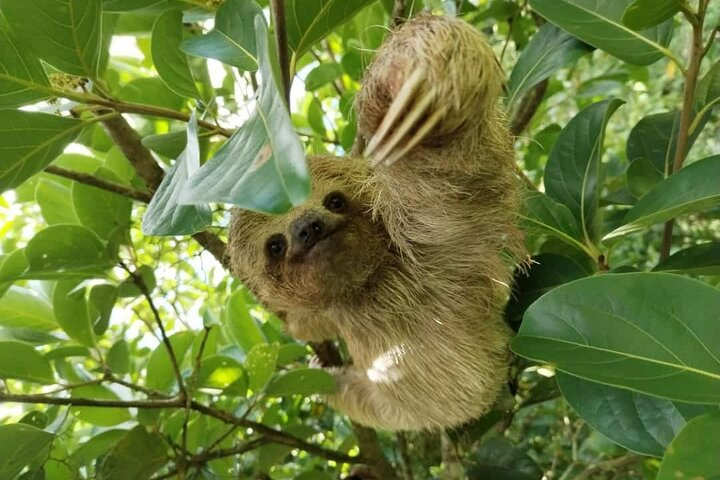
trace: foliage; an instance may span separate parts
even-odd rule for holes
[[[354,463],[371,463],[386,478],[450,478],[458,455],[469,478],[631,478],[635,479],[714,478],[720,475],[717,435],[720,398],[720,237],[720,135],[715,108],[720,102],[720,5],[704,0],[477,0],[408,2],[381,0],[227,0],[0,0],[0,213],[0,479],[336,478]],[[441,436],[429,433],[390,434],[357,428],[314,397],[336,388],[329,374],[306,366],[312,350],[286,336],[279,319],[262,308],[222,266],[229,203],[264,212],[282,212],[304,201],[310,187],[304,153],[349,153],[356,137],[352,102],[364,69],[391,26],[423,8],[459,15],[488,34],[509,75],[506,100],[527,191],[522,215],[532,262],[519,271],[506,309],[508,322],[520,330],[510,346],[517,355],[509,396],[485,417]],[[291,93],[285,87],[286,74],[295,81]]]

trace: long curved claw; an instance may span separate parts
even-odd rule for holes
[[[390,166],[402,157],[424,139],[427,134],[441,119],[445,115],[447,108],[443,106],[443,107],[434,112],[424,123],[422,123],[415,133],[405,144],[401,149],[391,153],[384,162],[386,166]]]

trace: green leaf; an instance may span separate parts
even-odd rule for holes
[[[296,205],[303,203],[309,194],[309,175],[302,145],[294,130],[285,103],[273,76],[267,41],[267,28],[262,17],[258,16],[255,24],[256,28],[257,48],[260,58],[260,66],[263,82],[257,103],[257,109],[243,126],[236,130],[232,137],[223,145],[213,158],[188,179],[180,198],[181,203],[192,204],[218,202],[232,203],[247,209],[271,213],[281,213]]]
[[[91,186],[73,181],[71,189],[73,208],[81,224],[93,230],[100,238],[107,240],[119,229],[128,229],[131,223],[132,201],[126,197]],[[122,183],[120,179],[112,172],[104,168],[100,168],[94,176],[117,183]]]
[[[187,53],[192,55],[215,59],[227,64],[235,66],[242,70],[253,71],[257,69],[256,31],[254,25],[255,16],[262,14],[262,10],[253,0],[226,0],[216,12],[214,29],[205,35],[189,38],[180,43],[180,48]]]
[[[35,198],[40,208],[42,216],[49,225],[58,224],[78,224],[79,222],[73,206],[71,189],[59,182],[43,178],[39,178],[35,191]]]
[[[224,389],[238,381],[244,379],[246,375],[244,370],[240,363],[234,358],[224,355],[216,355],[205,358],[197,375],[197,387]]]
[[[539,192],[529,192],[525,199],[522,217],[526,229],[530,232],[547,234],[557,238],[566,243],[582,250],[586,248],[581,241],[582,236],[577,221],[568,207]]]
[[[670,445],[661,465],[657,480],[698,479],[714,480],[720,478],[720,451],[720,412],[716,411],[690,421]]]
[[[551,75],[560,68],[575,62],[584,55],[592,51],[591,47],[550,23],[546,23],[539,28],[528,44],[522,51],[511,73],[508,84],[507,105],[512,106],[528,91],[534,86]]]
[[[28,0],[24,1],[8,0],[0,0],[0,6],[14,32],[25,41],[41,59],[66,73],[93,78],[97,77],[100,58],[101,28],[101,0]]]
[[[643,196],[657,184],[663,180],[663,174],[655,168],[651,162],[645,158],[641,157],[632,161],[628,167],[626,174],[626,182],[628,190],[635,198],[639,198]]]
[[[276,344],[268,344],[262,343],[254,346],[249,352],[245,362],[245,366],[249,379],[249,388],[257,395],[265,386],[274,373],[276,365],[279,346]]]
[[[78,293],[78,282],[71,280],[65,280],[56,282],[53,290],[52,299],[55,316],[62,329],[66,332],[68,336],[89,347],[95,346],[95,337],[88,305],[84,295],[85,288],[81,285]]]
[[[702,211],[720,203],[720,154],[697,161],[682,169],[658,184],[639,200],[635,206],[628,212],[624,219],[624,225],[606,235],[604,240],[610,239],[645,229],[647,226],[665,221],[687,213]]]
[[[177,383],[174,371],[167,350],[164,345],[159,345],[150,356],[146,369],[146,384],[150,388],[162,391],[169,392]],[[190,331],[184,331],[173,334],[169,339],[178,362],[181,363],[192,345],[194,338],[194,333]]]
[[[55,382],[54,376],[49,362],[31,346],[24,343],[13,341],[0,341],[0,378],[7,379],[9,378],[44,384],[51,384]]]
[[[0,165],[0,193],[12,188],[16,187],[51,163],[76,136],[84,124],[79,120],[40,113],[12,110],[0,110],[0,148],[3,152],[3,161]],[[21,4],[26,2],[17,2]]]
[[[517,337],[511,343],[512,350],[525,357],[554,364],[557,369],[589,380],[683,402],[719,404],[720,397],[720,329],[716,328],[717,314],[720,310],[720,291],[701,282],[680,276],[658,273],[629,273],[625,274],[607,274],[575,281],[557,288],[540,298],[527,311]]]
[[[79,419],[94,425],[105,427],[113,426],[131,420],[132,418],[127,408],[89,407],[74,407],[70,409]],[[99,385],[88,385],[72,389],[72,398],[85,398],[101,400],[120,400],[117,394],[105,386]]]
[[[614,442],[632,451],[649,456],[662,457],[665,450],[675,436],[683,427],[688,420],[714,407],[679,403],[631,391],[584,380],[561,372],[557,372],[557,381],[562,394],[575,411],[593,428]]]
[[[571,258],[553,253],[543,253],[532,257],[530,269],[517,268],[513,284],[513,292],[507,304],[505,312],[506,320],[512,325],[520,325],[523,314],[530,305],[544,294],[556,287],[574,280],[588,276],[588,272],[578,263]]]
[[[638,32],[624,25],[622,19],[626,9],[634,0],[530,0],[530,6],[543,17],[562,28],[586,43],[603,50],[630,64],[637,65],[648,65],[654,63],[668,53],[666,48],[672,35],[672,23],[668,22],[658,26]]]
[[[151,49],[153,62],[161,78],[169,88],[179,95],[194,98],[199,96],[186,56],[180,49],[183,33],[183,23],[182,12],[177,10],[171,10],[164,13],[157,18],[153,27]]]
[[[260,328],[259,324],[251,314],[248,293],[245,289],[240,289],[233,293],[228,300],[223,311],[223,324],[236,344],[245,352],[249,352],[255,344],[266,343],[267,341]]]
[[[74,450],[67,460],[70,465],[77,468],[84,466],[88,466],[96,459],[103,456],[122,438],[127,434],[127,430],[111,429],[97,434],[93,436]]]
[[[594,240],[598,230],[597,217],[600,184],[599,170],[606,125],[610,116],[624,103],[617,99],[610,99],[590,105],[577,114],[560,133],[550,153],[544,175],[544,182],[547,195],[568,207],[578,221],[584,233],[584,237],[589,240]]]
[[[308,91],[313,91],[319,89],[319,88],[332,82],[342,74],[342,70],[339,64],[335,63],[325,63],[319,65],[308,73],[305,79],[305,89]]]
[[[310,102],[308,106],[308,111],[307,115],[308,119],[308,122],[315,133],[321,136],[326,136],[326,129],[324,123],[324,114],[321,102],[317,98],[313,97]]]
[[[320,369],[310,368],[298,368],[285,373],[274,379],[269,384],[265,390],[266,395],[278,397],[286,396],[296,394],[306,396],[314,394],[321,394],[332,393],[336,391],[337,387],[334,377],[325,371]]]
[[[49,447],[55,437],[52,433],[24,424],[7,424],[0,426],[0,478],[7,479],[13,479],[27,466],[38,458],[47,455]]]
[[[717,60],[710,68],[703,78],[698,82],[695,97],[695,106],[696,110],[701,110],[702,108],[714,103],[720,98],[720,60]]]
[[[131,430],[116,444],[105,458],[99,470],[98,480],[147,480],[168,461],[165,441],[159,433],[150,433],[142,426],[137,426]]]
[[[353,17],[362,9],[373,2],[373,0],[285,0],[286,23],[289,46],[296,52],[294,58],[298,58],[315,43]]]
[[[101,276],[112,265],[105,252],[105,247],[95,233],[85,227],[78,225],[53,225],[38,232],[28,243],[25,249],[25,254],[29,268],[23,277],[30,278],[66,278],[68,275],[81,278]]]
[[[46,345],[60,342],[63,341],[59,338],[39,330],[31,328],[12,328],[0,328],[0,340],[16,340],[24,343],[28,343],[38,345]]]
[[[24,249],[17,249],[9,254],[0,257],[0,297],[2,297],[9,289],[14,281],[22,275],[27,269],[27,261],[25,257]]]
[[[697,275],[720,275],[720,242],[710,242],[705,244],[694,245],[685,249],[678,251],[658,264],[653,270],[671,273],[683,273]]]
[[[300,359],[306,357],[308,353],[307,348],[303,345],[296,343],[287,343],[280,346],[278,353],[278,357],[277,362],[279,366],[285,365]]]
[[[23,85],[13,80],[15,79],[43,86],[48,86],[48,80],[45,72],[40,62],[29,50],[26,45],[11,32],[1,13],[0,16],[0,109],[16,107],[44,99],[48,95]]]
[[[130,373],[130,358],[129,347],[127,341],[123,339],[120,339],[111,347],[107,354],[106,359],[107,364],[111,371],[118,375]]]
[[[179,157],[186,148],[187,142],[186,130],[179,131],[160,135],[150,135],[143,137],[142,142],[143,145],[161,155],[175,159]]]
[[[195,113],[193,113],[187,127],[187,146],[177,159],[170,171],[166,174],[151,201],[143,218],[142,227],[144,235],[182,235],[191,234],[203,230],[212,223],[212,212],[208,205],[180,205],[178,201],[181,191],[188,178],[200,168],[200,154]]]
[[[542,471],[535,461],[506,438],[496,437],[485,441],[477,448],[469,454],[466,468],[467,478],[471,480],[483,480],[487,479],[500,480],[537,480],[542,478]]]
[[[634,0],[626,9],[623,15],[622,20],[625,25],[634,30],[641,30],[653,27],[671,18],[681,10],[682,0]]]
[[[52,309],[47,299],[34,290],[25,287],[17,286],[12,286],[0,299],[0,326],[11,327],[22,327],[40,330],[50,330],[58,327],[57,323],[53,315]]]
[[[90,309],[92,326],[94,334],[100,336],[106,331],[109,325],[112,312],[118,296],[118,288],[114,285],[104,283],[91,286],[89,291],[88,300]]]

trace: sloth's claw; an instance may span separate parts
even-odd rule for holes
[[[410,139],[406,141],[404,146],[396,152],[391,152],[384,161],[386,166],[390,166],[402,157],[424,139],[427,134],[441,119],[445,114],[448,108],[442,107],[430,115],[430,117],[421,124],[415,133]]]

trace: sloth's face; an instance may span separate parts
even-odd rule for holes
[[[362,293],[385,258],[388,244],[382,225],[372,220],[368,198],[364,198],[359,188],[363,179],[362,174],[351,160],[327,157],[314,157],[310,162],[312,177],[312,194],[306,203],[282,215],[275,216],[243,211],[234,212],[230,236],[230,249],[233,271],[269,308],[276,310],[303,307],[312,308],[350,302]]]

